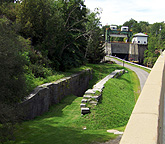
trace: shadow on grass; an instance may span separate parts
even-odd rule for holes
[[[87,126],[87,130],[83,130],[82,126],[86,126],[86,123],[79,123],[81,118],[80,113],[81,115],[80,105],[81,99],[75,96],[66,96],[60,103],[55,105],[50,108],[49,112],[48,112],[32,121],[28,121],[22,124],[22,126],[19,126],[18,130],[16,133],[16,144],[49,144],[86,144],[97,141],[99,142],[103,141],[111,139],[109,138],[114,138],[114,135],[110,134],[107,134],[107,132],[102,130],[89,130]],[[109,74],[116,69],[121,69],[121,67],[117,65],[112,65],[109,68],[109,64],[105,64],[105,65],[104,69],[101,64],[94,67],[96,75],[94,75],[93,79],[90,85],[91,86],[93,86],[100,78],[100,80]]]
[[[120,80],[122,80],[128,82],[126,83],[131,83],[131,81],[127,79],[120,76],[120,77],[117,78]]]
[[[93,133],[92,135],[90,131],[78,129],[78,128],[59,126],[58,127],[45,124],[41,124],[43,125],[39,125],[39,127],[35,128],[31,128],[32,133],[30,137],[25,135],[24,136],[22,140],[20,140],[16,141],[16,144],[21,144],[19,143],[28,144],[85,144],[93,142],[102,141],[102,139],[110,140],[110,136],[101,134]]]
[[[79,103],[80,99],[75,96],[71,96],[64,98],[64,100],[58,105],[52,107],[50,111],[42,116],[35,119],[36,120],[28,121],[24,123],[18,127],[18,131],[16,133],[16,141],[13,143],[20,144],[72,144],[86,144],[99,141],[100,142],[114,138],[114,135],[110,134],[107,134],[107,132],[102,130],[98,131],[94,131],[87,128],[87,130],[83,130],[83,127],[81,123],[78,123],[79,119],[81,118],[80,114],[80,110]]]
[[[72,96],[68,96],[62,100],[60,104],[51,107],[50,111],[42,116],[39,117],[31,121],[27,121],[18,126],[16,132],[15,131],[16,141],[13,143],[20,144],[87,144],[93,142],[100,142],[114,138],[114,135],[107,133],[106,130],[90,130],[87,126],[87,130],[83,130],[83,126],[86,126],[86,124],[87,123],[83,124],[79,121],[81,119],[80,110],[80,103],[81,99],[80,97]]]
[[[72,104],[75,99],[77,99],[77,96],[72,95],[68,95],[70,96],[67,96],[61,100],[58,104],[55,104],[51,106],[48,112],[47,112],[43,115],[36,118],[36,119],[40,119],[54,117],[62,117],[63,115],[63,109],[67,106]]]

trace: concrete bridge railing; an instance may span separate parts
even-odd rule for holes
[[[164,51],[160,57],[159,57],[151,71],[145,84],[137,102],[132,113],[128,123],[125,130],[122,138],[120,142],[120,144],[160,144],[164,143],[163,138],[163,129],[164,105],[165,85],[165,53]]]

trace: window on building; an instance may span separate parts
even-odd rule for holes
[[[140,43],[140,41],[137,42]]]
[[[146,44],[146,41],[143,42]]]

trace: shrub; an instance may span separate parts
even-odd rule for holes
[[[1,77],[0,78],[1,96],[0,98],[1,102],[10,103],[14,103],[20,101],[24,96],[26,91],[26,87],[24,75],[24,69],[25,59],[20,53],[23,46],[22,45],[18,37],[12,29],[12,27],[9,21],[8,22],[7,18],[5,22],[1,21],[0,24],[0,46],[1,44],[0,51],[0,68],[1,66],[0,73]]]
[[[0,20],[0,71],[0,86],[1,90],[0,101],[0,143],[10,139],[13,139],[13,128],[14,123],[20,119],[20,115],[18,115],[16,110],[15,108],[15,104],[19,102],[23,99],[26,94],[26,81],[24,75],[24,67],[26,63],[26,58],[24,54],[23,56],[23,50],[24,44],[23,46],[24,39],[20,39],[16,34],[10,21],[4,18]]]

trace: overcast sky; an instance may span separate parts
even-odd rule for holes
[[[85,0],[85,4],[90,10],[94,10],[94,8],[98,8],[96,7],[103,9],[103,11],[101,15],[101,19],[102,25],[106,25],[107,24],[111,25],[112,24],[123,25],[123,23],[131,19],[132,18],[139,22],[140,21],[146,21],[152,24],[156,22],[160,22],[165,21],[165,1],[163,0]]]

